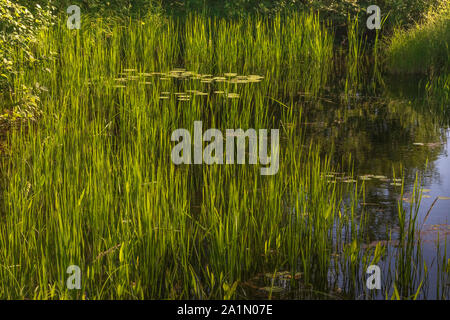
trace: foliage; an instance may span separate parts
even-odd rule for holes
[[[449,73],[450,50],[449,46],[450,40],[450,2],[442,5],[438,11],[429,13],[425,23],[416,25],[409,30],[397,29],[388,43],[387,56],[389,68],[392,72],[403,73]]]
[[[23,67],[33,65],[38,61],[33,52],[32,46],[37,40],[37,34],[40,29],[51,22],[51,15],[50,8],[43,9],[39,4],[35,4],[33,14],[28,8],[10,0],[0,0],[0,88],[5,86],[12,81],[12,77]]]

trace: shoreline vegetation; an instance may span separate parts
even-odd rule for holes
[[[182,9],[178,0],[166,8],[156,1],[129,1],[131,6],[91,1],[89,14],[83,15],[81,30],[68,30],[64,5],[43,1],[0,1],[0,42],[2,159],[0,163],[0,299],[205,299],[290,298],[289,292],[298,292],[297,299],[426,299],[430,294],[436,299],[448,299],[450,264],[446,244],[437,241],[433,293],[427,288],[432,274],[423,257],[419,212],[423,192],[420,173],[415,173],[407,203],[397,202],[397,231],[387,229],[383,241],[372,241],[365,199],[366,180],[384,181],[404,199],[405,178],[393,168],[389,176],[379,173],[359,177],[335,164],[334,145],[324,151],[324,146],[307,139],[305,124],[308,120],[298,102],[319,107],[326,103],[342,103],[342,114],[346,105],[370,95],[376,96],[385,89],[384,76],[390,73],[419,73],[426,78],[424,104],[439,115],[449,114],[449,5],[444,1],[405,1],[417,5],[412,13],[402,6],[389,15],[381,31],[365,31],[365,11],[351,1],[302,1],[302,8],[291,6],[290,1],[261,1],[257,11],[243,18],[240,12],[252,6],[252,1],[236,1],[236,7],[206,8],[203,1],[187,1]],[[228,128],[280,129],[279,171],[273,176],[260,176],[261,165],[174,165],[171,161],[171,132],[182,127],[194,133],[194,122],[201,120],[205,127],[224,131]],[[366,268],[379,264],[383,273],[380,291],[366,289]],[[68,266],[79,266],[83,274],[81,290],[69,290],[66,285]],[[432,18],[429,12],[432,4],[444,6]],[[342,167],[353,167],[351,154],[342,160]],[[395,9],[399,2],[385,0],[382,4]],[[217,11],[217,16],[196,13],[193,8],[210,12]],[[111,18],[106,12],[116,12],[119,18]]]

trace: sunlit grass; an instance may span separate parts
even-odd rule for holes
[[[431,12],[424,23],[416,26],[409,30],[403,30],[397,29],[393,36],[389,40],[387,53],[388,66],[391,72],[400,73],[450,73],[449,65],[450,57],[450,4],[443,2],[441,9],[436,12]]]

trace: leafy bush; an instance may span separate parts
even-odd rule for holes
[[[0,87],[5,87],[11,81],[14,74],[23,66],[32,65],[38,61],[33,54],[32,46],[37,40],[36,36],[40,28],[51,23],[51,16],[50,7],[43,9],[39,4],[35,4],[32,12],[28,8],[10,0],[0,0]]]
[[[401,73],[449,73],[450,50],[449,46],[450,40],[450,3],[443,3],[440,9],[429,13],[425,23],[416,25],[415,27],[409,30],[397,29],[389,43],[387,54],[389,68],[392,72]]]

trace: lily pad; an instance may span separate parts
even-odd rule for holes
[[[235,93],[229,93],[228,95],[227,93],[227,98],[234,99],[239,98],[240,96],[239,94]]]
[[[276,293],[279,293],[284,291],[284,288],[276,286],[271,286],[273,287],[264,287],[260,289],[268,292]]]

